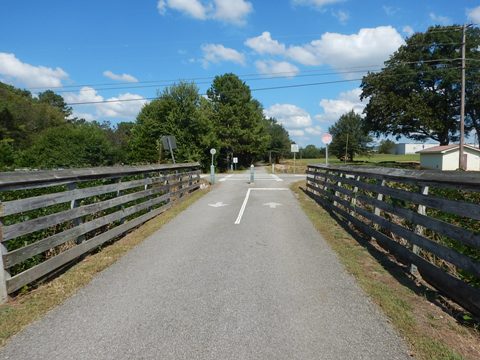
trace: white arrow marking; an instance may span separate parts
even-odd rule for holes
[[[209,206],[217,208],[220,207],[228,206],[228,204],[224,204],[223,202],[218,202],[214,204],[208,204]]]
[[[264,203],[263,206],[268,206],[272,209],[274,209],[279,206],[282,206],[282,204],[274,202],[270,202],[268,203]]]

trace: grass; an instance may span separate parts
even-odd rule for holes
[[[21,294],[7,303],[0,306],[0,347],[5,345],[7,340],[31,323],[41,318],[50,310],[62,303],[91,281],[95,275],[110,266],[130,250],[159,229],[208,192],[208,190],[199,190],[187,196],[180,202],[176,203],[167,211],[134,230],[119,240],[86,258],[55,279],[46,283],[27,293]]]
[[[302,191],[306,182],[302,181],[291,186],[303,209],[315,227],[322,235],[336,253],[348,272],[354,276],[361,287],[372,300],[379,305],[394,326],[406,340],[410,347],[413,356],[419,359],[455,360],[460,359],[480,359],[480,335],[476,330],[463,327],[451,316],[428,300],[432,295],[419,284],[407,276],[400,265],[389,259],[388,255],[384,253],[370,242],[361,243],[334,220],[330,214],[317,204]]]

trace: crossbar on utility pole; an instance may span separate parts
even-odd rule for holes
[[[463,25],[462,44],[462,67],[461,72],[462,70],[461,87],[461,103],[460,126],[460,134],[459,155],[459,169],[466,170],[466,166],[464,156],[464,129],[465,107],[465,79],[466,57],[466,25]]]

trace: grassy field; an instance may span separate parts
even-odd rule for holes
[[[418,154],[396,155],[386,154],[374,154],[367,156],[359,156],[355,158],[353,162],[343,162],[335,157],[329,157],[329,165],[352,165],[375,166],[398,167],[414,169],[419,167],[420,155]],[[325,164],[325,158],[319,158],[317,159],[296,159],[295,164],[295,173],[304,173],[308,164]],[[286,159],[276,166],[276,171],[282,173],[293,173],[294,171],[293,167],[294,163],[294,159]]]

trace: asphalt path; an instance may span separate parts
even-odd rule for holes
[[[0,359],[288,359],[410,359],[405,343],[394,330],[380,311],[359,288],[352,277],[346,273],[336,256],[313,227],[299,206],[287,184],[299,178],[292,176],[274,176],[257,170],[254,184],[248,184],[248,173],[219,178],[213,190],[98,276],[92,282],[63,304],[13,338],[0,352]]]

